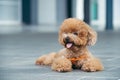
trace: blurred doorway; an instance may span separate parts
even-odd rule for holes
[[[88,15],[87,13],[88,16],[89,14],[90,22],[91,27],[92,27],[97,30],[104,30],[106,21],[106,9],[105,0],[89,0],[90,2],[89,1],[90,6],[86,7],[89,8],[90,11]],[[85,17],[83,16],[86,16],[84,12],[85,9],[84,4],[87,4],[83,2],[85,1],[83,0],[76,0],[76,17],[82,19],[83,21]]]

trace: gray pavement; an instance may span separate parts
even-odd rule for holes
[[[45,33],[29,32],[25,32],[13,34],[0,34],[0,80],[120,80],[120,32],[106,31],[108,32],[98,32],[98,40],[96,45],[92,47],[89,47],[91,51],[93,54],[101,59],[105,68],[105,70],[104,71],[96,72],[84,72],[80,70],[74,70],[71,72],[60,73],[58,72],[52,71],[49,66],[37,66],[34,64],[36,59],[41,55],[44,54],[54,51],[57,51],[63,47],[58,43],[57,38],[58,38],[57,33]]]

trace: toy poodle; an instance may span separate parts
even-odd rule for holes
[[[61,50],[57,52],[53,52],[46,55],[44,55],[40,57],[36,60],[36,64],[39,65],[50,65],[52,70],[60,72],[68,72],[73,70],[71,69],[78,69],[88,72],[92,72],[104,70],[102,69],[104,68],[100,60],[92,55],[89,51],[87,47],[88,46],[94,45],[96,43],[97,37],[97,33],[84,22],[81,20],[74,18],[67,18],[69,19],[65,19],[60,28],[59,35],[59,40],[60,44],[61,44],[66,48],[64,48]]]

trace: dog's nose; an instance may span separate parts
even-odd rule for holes
[[[68,37],[66,37],[65,40],[65,42],[70,42],[70,38]]]

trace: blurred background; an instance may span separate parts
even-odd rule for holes
[[[75,17],[83,20],[93,27],[94,29],[98,31],[113,30],[120,30],[120,24],[119,19],[120,21],[120,14],[119,16],[120,10],[120,4],[119,6],[120,0],[0,0],[0,33],[19,32],[23,31],[24,30],[29,30],[43,32],[57,32],[62,21],[67,18],[71,17]]]

